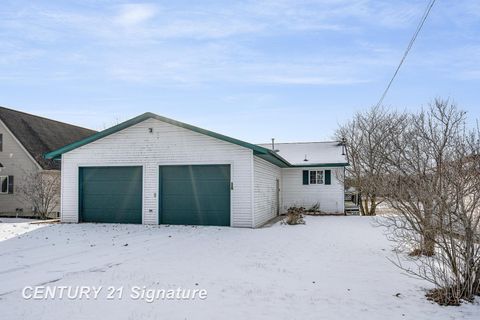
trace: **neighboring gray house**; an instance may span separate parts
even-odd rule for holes
[[[54,175],[59,174],[60,163],[52,160],[48,160],[43,157],[44,153],[54,150],[64,145],[87,137],[97,132],[95,131],[52,120],[6,108],[0,106],[0,214],[5,215],[17,214],[26,215],[31,215],[33,209],[31,204],[18,194],[18,185],[23,182],[28,175],[35,172],[43,172]]]
[[[348,164],[341,145],[337,142],[313,143],[277,144],[274,151],[270,146],[253,144],[150,113],[146,113],[89,137],[46,154],[46,158],[62,161],[61,222],[86,222],[213,225],[256,228],[294,205],[307,207],[318,204],[325,213],[344,214],[344,167]]]

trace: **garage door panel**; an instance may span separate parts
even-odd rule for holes
[[[208,179],[219,180],[230,179],[230,169],[228,165],[193,165],[191,166],[168,166],[162,167],[168,169],[163,171],[163,178],[167,179],[182,180],[191,180],[192,176],[196,177],[197,179],[208,180]]]
[[[204,214],[198,215],[192,215],[191,211],[183,213],[179,213],[174,216],[169,218],[169,224],[180,225],[197,225],[220,226],[230,226],[230,220],[227,216],[217,214],[211,215]]]
[[[85,222],[108,223],[126,223],[137,224],[142,223],[138,219],[135,211],[129,210],[121,210],[115,209],[115,211],[105,210],[105,208],[97,208],[95,209],[89,209],[89,215],[92,216],[94,215],[96,218],[92,221],[82,221]]]
[[[134,178],[138,178],[142,176],[142,172],[141,167],[87,167],[82,168],[83,170],[84,178],[93,181],[110,181],[113,179],[119,180],[130,181]]]
[[[220,211],[225,210],[229,210],[230,206],[230,201],[222,196],[216,196],[202,197],[198,199],[193,199],[187,196],[178,196],[174,197],[164,197],[163,204],[163,209],[169,209],[187,210],[191,208],[198,210],[215,210]]]
[[[193,215],[191,209],[186,211],[176,211],[174,215],[168,217],[169,224],[173,224],[178,225],[178,224],[191,225],[208,225],[225,226],[229,226],[230,220],[228,216],[222,214],[222,212],[199,211],[194,214]]]
[[[142,183],[133,183],[125,182],[125,183],[117,181],[114,183],[111,182],[107,183],[100,183],[92,181],[89,181],[88,187],[84,189],[83,194],[90,196],[103,196],[114,195],[125,196],[132,195],[132,191],[137,190],[142,190]]]
[[[229,189],[229,181],[225,180],[207,180],[209,181],[200,180],[196,177],[194,177],[198,180],[193,181],[185,180],[181,180],[165,179],[169,187],[168,189],[164,190],[164,194],[169,195],[189,194],[208,195],[214,193],[223,193],[227,187]]]
[[[110,195],[87,195],[83,194],[88,198],[88,202],[84,202],[83,208],[85,210],[89,208],[117,208],[120,210],[127,208],[132,210],[141,207],[142,202],[137,195],[126,194],[124,195],[120,194]]]
[[[193,165],[191,166],[170,166],[160,167],[159,214],[159,223],[176,224],[213,225],[230,226],[230,165]]]
[[[80,211],[81,221],[86,222],[117,223],[142,223],[142,167],[86,167],[80,169]]]

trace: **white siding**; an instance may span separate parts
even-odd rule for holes
[[[198,133],[154,119],[148,119],[140,123],[81,147],[66,153],[62,155],[62,222],[78,222],[78,168],[82,166],[104,166],[139,165],[143,166],[144,185],[143,202],[143,224],[158,224],[158,201],[157,197],[158,189],[158,173],[160,165],[205,164],[229,164],[231,168],[231,179],[235,188],[231,191],[231,225],[238,227],[253,227],[252,198],[253,154],[252,150]],[[149,128],[153,128],[153,133],[149,133]]]
[[[337,213],[344,213],[344,186],[343,182],[344,168],[287,168],[282,170],[282,182],[283,210],[285,211],[292,206],[302,206],[308,208],[318,203],[320,206],[320,210],[330,214]],[[302,174],[303,170],[329,170],[332,172],[331,177],[331,185],[303,185],[303,178]]]
[[[281,169],[278,167],[256,156],[254,158],[254,226],[256,227],[260,226],[277,215],[277,178],[281,184]],[[279,203],[281,203],[281,199],[279,199]]]

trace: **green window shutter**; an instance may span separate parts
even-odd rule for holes
[[[13,194],[14,192],[14,178],[13,176],[9,176],[8,179],[8,194]]]
[[[303,170],[303,185],[308,185],[309,183],[309,171],[307,170]]]
[[[324,171],[325,177],[325,185],[331,185],[331,170],[326,170]]]

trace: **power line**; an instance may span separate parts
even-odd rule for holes
[[[377,107],[379,107],[382,103],[393,82],[397,75],[408,54],[414,43],[428,16],[436,0],[431,0],[428,4],[426,9],[421,19],[419,24],[412,37],[405,51],[403,56],[392,77],[382,95],[376,106]]]

